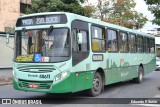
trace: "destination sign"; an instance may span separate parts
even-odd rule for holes
[[[67,19],[65,15],[63,14],[59,15],[47,15],[43,16],[45,15],[41,16],[43,15],[39,16],[37,16],[22,18],[18,19],[16,26],[26,26],[39,25],[54,24],[67,23]]]

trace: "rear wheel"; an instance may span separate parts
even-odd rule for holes
[[[90,96],[97,96],[101,93],[102,89],[103,84],[102,86],[103,81],[102,83],[102,78],[99,72],[96,72],[94,76],[93,82],[93,86],[88,92]]]
[[[141,83],[143,81],[143,77],[144,71],[142,66],[140,66],[138,72],[138,77],[136,78],[134,78],[134,82],[139,83]]]

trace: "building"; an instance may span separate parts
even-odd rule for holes
[[[8,68],[12,67],[13,53],[13,49],[10,48],[13,48],[14,44],[14,34],[10,35],[10,42],[7,46],[6,43],[6,37],[5,32],[7,32],[14,33],[14,29],[16,22],[17,18],[22,15],[24,15],[25,11],[25,9],[29,7],[30,5],[31,7],[31,0],[0,0],[0,46],[1,50],[4,50],[0,52],[0,60],[1,58],[0,64],[0,68]]]
[[[0,0],[0,31],[3,32],[12,32],[13,34],[14,30],[14,29],[17,18],[25,13],[25,9],[29,7],[31,4],[31,0]]]
[[[151,34],[158,36],[160,36],[160,28],[155,28],[153,29],[147,30],[146,33]]]

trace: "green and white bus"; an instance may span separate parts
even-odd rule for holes
[[[17,20],[15,31],[14,57],[13,64],[13,84],[14,88],[18,90],[34,92],[53,93],[66,93],[71,92],[71,93],[80,91],[85,90],[92,96],[96,96],[100,94],[103,90],[105,85],[111,84],[119,82],[133,79],[134,81],[139,83],[143,80],[143,76],[156,69],[155,46],[155,40],[154,36],[126,28],[104,22],[94,19],[70,13],[62,12],[49,12],[45,13],[39,13],[22,16]]]

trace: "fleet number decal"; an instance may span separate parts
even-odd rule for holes
[[[42,79],[50,79],[50,74],[45,74],[35,75],[37,74],[34,75],[28,74],[28,77],[38,77]]]
[[[38,76],[40,77],[38,78],[45,79],[50,79],[50,75],[48,74],[44,75],[46,74],[42,74]]]

